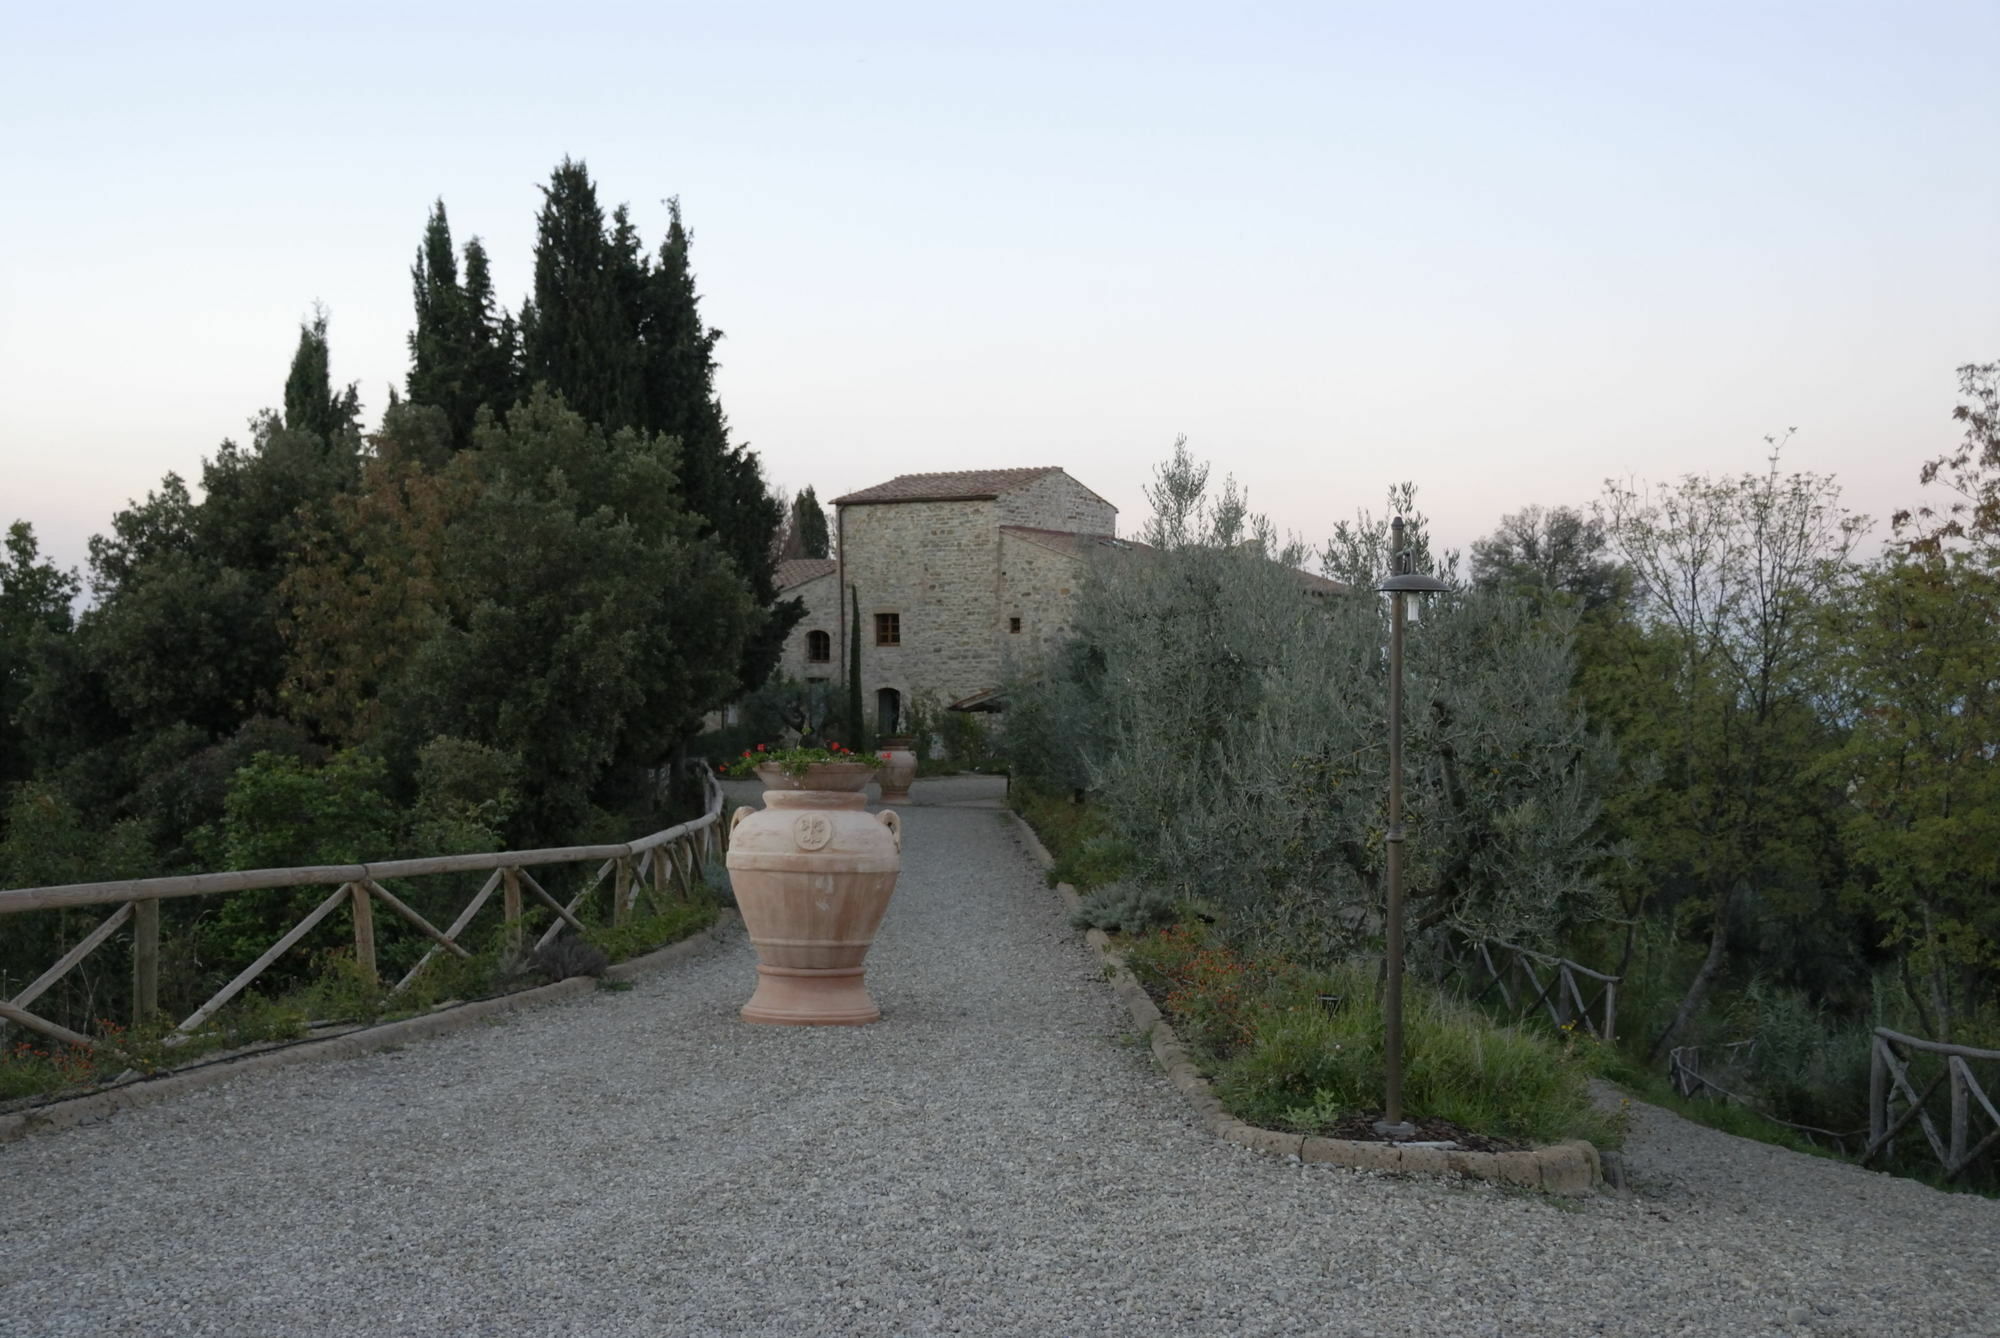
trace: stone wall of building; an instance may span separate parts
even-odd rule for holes
[[[1026,526],[1089,534],[1115,534],[1116,508],[1065,473],[1055,472],[1003,495],[995,501],[996,524]]]
[[[1072,554],[1027,536],[1002,531],[1000,546],[999,633],[1003,680],[1034,671],[1048,651],[1070,627],[1086,564]]]
[[[858,589],[861,619],[863,700],[871,722],[875,721],[879,690],[890,687],[900,694],[904,712],[919,698],[941,705],[995,685],[999,669],[996,630],[998,522],[992,500],[849,505],[841,508],[841,538],[845,580]],[[900,626],[900,646],[877,646],[875,615],[896,613]]]
[[[795,680],[822,679],[834,684],[844,680],[843,648],[841,638],[840,589],[836,573],[830,573],[780,591],[779,600],[801,598],[805,605],[805,615],[788,636],[781,655],[779,672]],[[826,662],[814,662],[809,658],[810,634],[817,631],[826,633],[829,654]]]

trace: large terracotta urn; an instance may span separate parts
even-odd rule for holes
[[[900,868],[900,818],[895,812],[866,813],[863,791],[877,769],[861,763],[824,763],[795,778],[774,765],[757,768],[765,787],[765,808],[735,811],[726,862],[738,907],[759,960],[757,988],[740,1015],[753,1023],[801,1025],[858,1025],[878,1020],[881,1013],[865,989],[863,960],[890,901]]]
[[[917,770],[917,759],[912,746],[913,740],[903,735],[882,740],[878,751],[884,762],[878,773],[881,800],[885,803],[903,803],[909,801],[909,791]]]

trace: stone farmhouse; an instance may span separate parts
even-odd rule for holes
[[[801,597],[807,610],[785,646],[780,670],[791,678],[845,684],[852,587],[859,600],[863,699],[878,734],[903,732],[913,703],[974,710],[1019,670],[1029,667],[1068,626],[1072,602],[1093,550],[1131,547],[1116,537],[1116,508],[1057,466],[904,475],[836,499],[836,558],[782,561],[777,574],[782,597]]]

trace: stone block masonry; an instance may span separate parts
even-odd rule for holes
[[[1116,508],[1059,469],[907,476],[840,503],[841,581],[859,594],[863,701],[872,719],[878,719],[881,690],[894,690],[904,713],[919,699],[940,705],[996,687],[1064,628],[1081,563],[1058,548],[1017,543],[1001,527],[1028,526],[1050,531],[1109,535],[1115,530]],[[883,644],[877,635],[877,616],[896,615],[897,644]]]

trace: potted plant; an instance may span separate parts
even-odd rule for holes
[[[913,746],[914,741],[911,736],[894,736],[880,740],[878,754],[883,763],[879,778],[881,799],[885,803],[908,803],[910,787],[916,774],[918,762]]]
[[[723,769],[732,776],[757,775],[765,784],[764,809],[738,809],[733,816],[726,864],[741,915],[759,959],[757,988],[740,1014],[750,1022],[792,1025],[855,1025],[879,1020],[880,1012],[865,988],[863,960],[889,903],[900,868],[900,818],[894,811],[868,815],[862,790],[884,764],[880,757],[856,754],[834,742],[823,748],[754,749]]]

